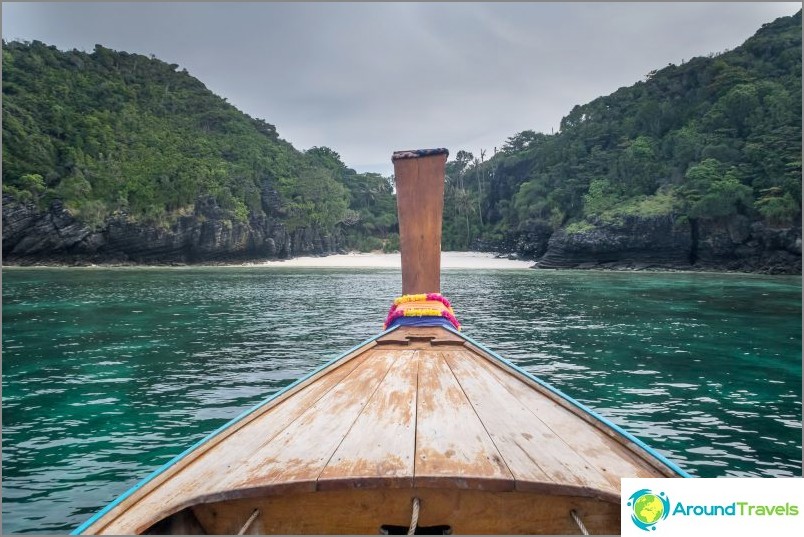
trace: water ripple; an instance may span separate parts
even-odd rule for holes
[[[401,283],[398,270],[255,268],[217,268],[92,270],[44,269],[3,270],[3,533],[65,533],[150,472],[240,412],[377,332]],[[465,332],[533,374],[538,375],[642,439],[692,473],[704,477],[776,477],[801,476],[801,279],[699,274],[638,274],[544,271],[451,271],[445,271],[442,288],[455,306]]]

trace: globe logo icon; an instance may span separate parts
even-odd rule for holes
[[[670,503],[668,498],[664,492],[655,493],[648,489],[641,489],[631,495],[627,504],[631,509],[631,515],[632,521],[636,526],[645,531],[656,530],[655,525],[668,516],[670,508]]]

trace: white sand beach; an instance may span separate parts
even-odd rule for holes
[[[275,261],[269,261],[253,264],[257,266],[358,268],[401,268],[401,258],[399,253],[386,254],[380,253],[349,253],[351,254],[334,255],[319,257],[300,257],[287,260]],[[441,269],[526,269],[533,265],[533,261],[511,260],[504,258],[496,258],[493,253],[470,252],[442,252]]]

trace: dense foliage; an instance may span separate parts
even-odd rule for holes
[[[552,136],[527,130],[511,137],[488,161],[460,151],[448,166],[447,210],[445,214],[446,245],[465,249],[477,238],[500,240],[512,233],[565,226],[578,231],[630,215],[646,216],[668,214],[691,219],[726,219],[738,213],[779,227],[800,221],[801,191],[801,106],[802,26],[800,13],[763,26],[755,35],[734,51],[700,57],[647,74],[645,80],[573,109],[562,121],[560,131]]]
[[[398,249],[399,242],[396,206],[396,201],[393,190],[393,179],[374,173],[358,174],[343,163],[339,154],[326,147],[314,147],[304,152],[313,163],[329,171],[336,180],[348,190],[350,202],[345,214],[340,221],[349,245],[362,251],[371,251],[381,249],[392,251]]]
[[[3,193],[44,206],[52,199],[59,197],[74,215],[95,226],[114,214],[139,222],[167,226],[179,215],[191,213],[199,200],[211,200],[233,219],[244,222],[264,215],[276,204],[274,217],[281,218],[289,229],[311,226],[328,231],[344,225],[355,241],[364,235],[387,235],[395,223],[395,213],[377,209],[394,205],[387,179],[372,174],[362,175],[346,168],[337,154],[325,148],[314,148],[303,154],[278,137],[275,126],[243,114],[183,70],[154,58],[109,50],[99,45],[89,54],[73,50],[66,53],[37,41],[3,43]],[[273,203],[272,196],[279,196],[279,204]]]
[[[511,137],[491,155],[456,151],[446,168],[443,249],[465,249],[477,246],[479,239],[495,245],[523,233],[584,230],[631,215],[650,216],[673,214],[676,219],[726,220],[738,214],[776,226],[790,226],[801,218],[801,12],[763,26],[752,38],[735,50],[693,59],[647,74],[645,80],[573,109],[562,120],[559,132],[549,135],[526,130]],[[280,138],[272,125],[239,112],[173,63],[98,47],[91,53],[63,52],[36,41],[3,43],[3,193],[43,206],[58,196],[74,215],[97,226],[114,213],[141,222],[169,225],[178,215],[191,213],[199,199],[212,200],[236,221],[269,216],[282,219],[289,229],[311,226],[328,231],[341,230],[349,246],[363,250],[394,249],[398,244],[393,179],[349,169],[334,150],[319,146],[302,153]]]

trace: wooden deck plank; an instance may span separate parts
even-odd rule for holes
[[[318,490],[326,490],[333,487],[343,487],[345,481],[356,486],[364,486],[379,478],[384,480],[385,486],[412,486],[414,465],[417,378],[419,358],[419,351],[395,351],[400,355],[337,449],[319,477]]]
[[[418,381],[415,468],[415,486],[441,486],[445,478],[450,480],[449,485],[461,488],[484,488],[488,490],[508,490],[514,486],[513,477],[463,391],[439,351],[423,352],[420,359]]]
[[[589,465],[600,470],[612,486],[619,492],[621,477],[666,477],[650,463],[626,447],[617,439],[587,422],[533,388],[512,373],[486,361],[484,367],[505,386],[508,391],[545,424],[559,437],[572,446],[576,446],[580,454]]]
[[[172,512],[174,506],[186,503],[190,498],[222,492],[219,481],[230,469],[239,467],[246,460],[250,459],[253,452],[268,443],[292,423],[307,409],[350,374],[366,360],[372,351],[368,350],[339,365],[315,381],[300,387],[290,398],[268,407],[246,425],[225,435],[216,443],[211,440],[211,446],[186,465],[177,465],[176,470],[183,469],[161,481],[162,485],[141,497],[134,497],[120,505],[121,515],[115,519],[106,519],[111,523],[103,531],[113,534],[134,534],[143,523],[158,513]]]
[[[421,341],[425,341],[434,346],[443,345],[455,345],[462,346],[466,341],[460,336],[450,332],[441,327],[413,327],[403,326],[398,328],[390,333],[383,336],[377,340],[377,345],[408,345],[412,342]]]
[[[238,468],[237,472],[225,477],[217,486],[222,490],[265,487],[280,484],[293,485],[295,490],[315,490],[315,482],[339,445],[400,355],[398,351],[371,350],[365,361],[313,405],[309,407],[279,435],[256,451]]]
[[[142,531],[154,521],[203,497],[211,502],[237,496],[238,488],[275,494],[281,485],[286,493],[370,486],[372,482],[401,487],[447,487],[496,491],[529,491],[541,493],[561,482],[569,488],[604,491],[607,498],[618,496],[620,477],[661,477],[665,475],[639,450],[634,451],[613,432],[596,428],[593,419],[578,415],[538,385],[469,345],[459,346],[435,329],[416,340],[405,337],[406,345],[387,344],[366,349],[292,391],[244,421],[177,465],[178,474],[168,473],[113,510],[93,531],[125,535]]]
[[[579,487],[587,489],[600,489],[619,493],[619,481],[616,488],[577,452],[584,448],[560,437],[518,398],[514,396],[498,378],[490,373],[491,365],[482,357],[468,351],[443,352],[444,357],[486,428],[520,488],[520,483],[543,484],[555,487]],[[566,413],[563,420],[579,420],[576,416]]]

